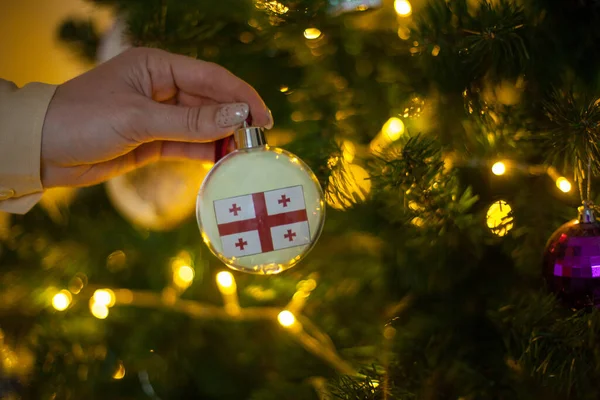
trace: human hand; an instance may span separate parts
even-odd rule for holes
[[[59,86],[48,108],[42,133],[41,172],[44,189],[59,186],[82,186],[95,184],[162,158],[184,158],[214,161],[215,140],[225,137],[240,126],[250,113],[255,126],[272,127],[273,121],[270,112],[260,97],[251,86],[216,64],[197,60],[156,49],[133,48],[86,73]]]

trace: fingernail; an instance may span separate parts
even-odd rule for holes
[[[273,128],[274,124],[274,121],[271,110],[267,108],[267,112],[269,117],[269,121],[268,123],[265,127],[266,129],[270,129]]]
[[[245,121],[249,114],[249,106],[244,103],[234,103],[225,105],[218,110],[216,117],[216,122],[217,126],[223,128],[236,126],[241,124]]]

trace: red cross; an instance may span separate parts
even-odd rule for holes
[[[248,245],[247,241],[245,241],[241,238],[239,238],[237,243],[235,243],[235,246],[240,248],[240,250],[244,250],[244,246]]]
[[[258,230],[261,246],[261,252],[269,252],[274,250],[271,232],[271,228],[277,226],[285,225],[298,222],[308,221],[306,209],[293,211],[272,215],[268,215],[265,197],[264,193],[254,193],[252,196],[256,217],[255,218],[232,222],[218,225],[219,233],[222,236],[237,234],[254,230]]]
[[[238,212],[241,211],[241,207],[237,206],[235,202],[230,210],[228,211],[234,214],[234,216],[238,216]]]
[[[283,204],[283,207],[287,207],[287,203],[292,201],[290,200],[292,199],[287,198],[285,194],[284,193],[278,201],[279,204]]]
[[[288,229],[287,232],[287,234],[284,234],[284,238],[289,239],[290,242],[292,242],[297,234],[290,229]]]

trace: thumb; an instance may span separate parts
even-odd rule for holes
[[[197,107],[191,107],[153,103],[143,121],[139,122],[144,125],[142,131],[147,135],[146,140],[162,140],[196,142],[213,141],[227,136],[234,130],[240,127],[249,116],[249,106],[245,103],[216,104]]]

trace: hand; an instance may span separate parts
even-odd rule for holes
[[[127,51],[92,70],[59,86],[48,108],[42,133],[41,167],[42,183],[45,188],[60,186],[82,186],[95,184],[162,158],[185,158],[214,161],[214,141],[227,136],[242,124],[250,112],[255,126],[272,127],[273,121],[270,112],[260,97],[252,87],[220,66],[155,49],[136,48]]]

